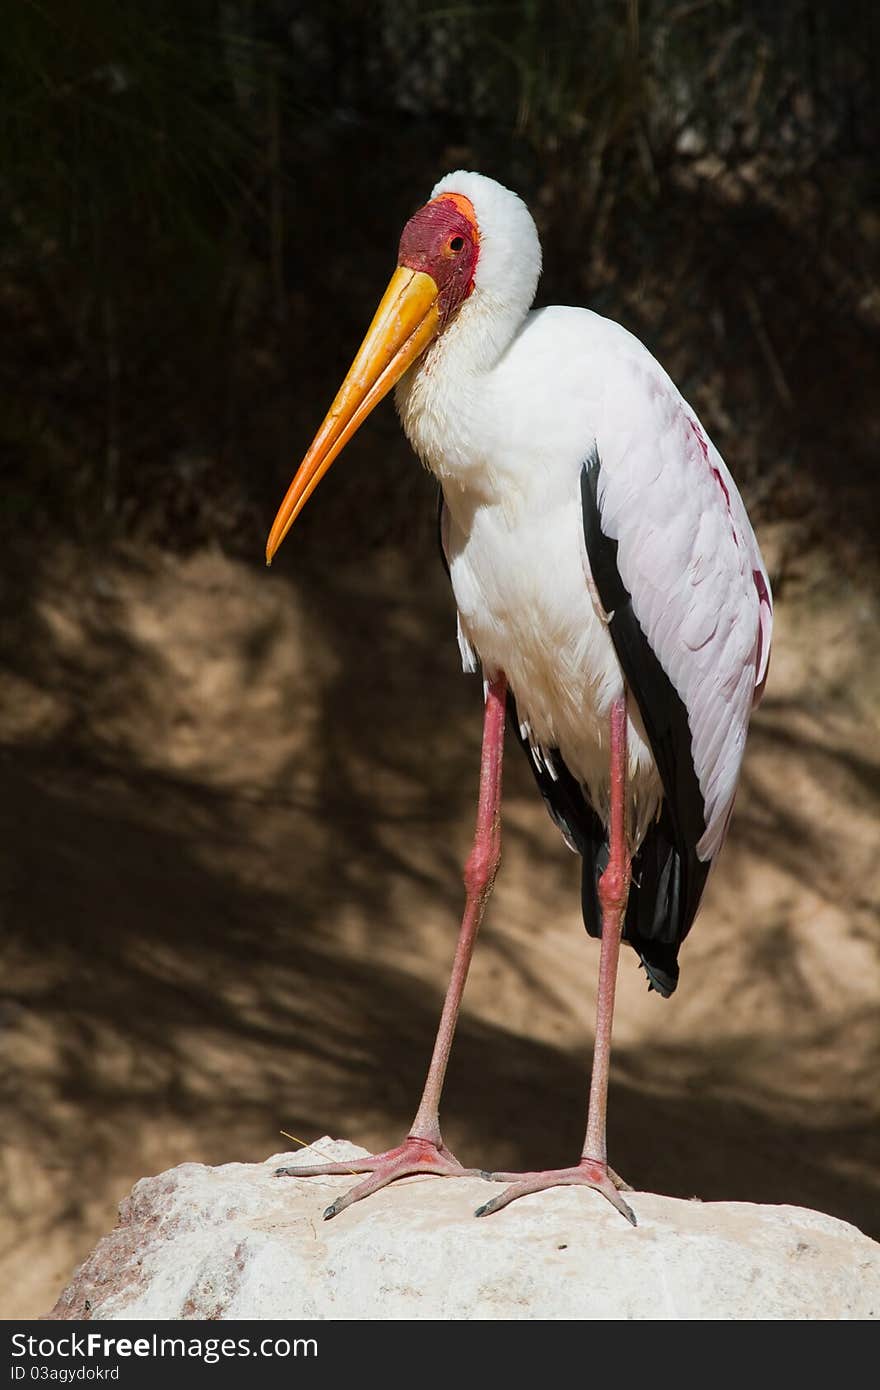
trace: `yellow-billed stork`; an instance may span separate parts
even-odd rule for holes
[[[320,479],[376,404],[395,386],[397,407],[411,446],[441,483],[441,540],[458,611],[458,638],[465,670],[483,669],[486,693],[478,816],[473,847],[465,869],[466,903],[450,983],[422,1099],[408,1138],[397,1148],[364,1160],[279,1170],[279,1176],[365,1172],[369,1175],[325,1211],[328,1218],[396,1178],[412,1173],[465,1174],[440,1135],[439,1101],[471,953],[499,862],[502,749],[507,710],[549,808],[567,841],[583,858],[583,914],[588,933],[601,938],[596,1034],[585,1144],[578,1164],[560,1171],[482,1175],[510,1184],[476,1213],[493,1213],[517,1197],[560,1184],[595,1187],[635,1224],[607,1158],[605,1124],[612,1019],[620,940],[626,939],[641,957],[651,987],[668,997],[678,984],[678,949],[693,922],[710,868],[723,843],[732,810],[751,711],[763,691],[770,651],[772,611],[769,579],[738,488],[698,418],[649,351],[623,327],[583,308],[531,308],[542,263],[537,227],[520,197],[483,175],[460,171],[444,177],[402,231],[397,268],[353,363],[279,510],[266,547],[269,562]]]

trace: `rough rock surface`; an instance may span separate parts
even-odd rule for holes
[[[599,1196],[583,1189],[556,1189],[524,1199],[489,1219],[473,1220],[473,1209],[487,1197],[482,1179],[408,1178],[326,1223],[321,1212],[355,1178],[276,1179],[275,1167],[350,1158],[364,1151],[344,1142],[325,1139],[297,1154],[277,1154],[262,1164],[229,1164],[215,1168],[190,1163],[139,1182],[121,1205],[119,1223],[79,1268],[52,1313],[54,1318],[535,1319],[867,1319],[880,1316],[880,1246],[848,1223],[796,1207],[686,1201],[636,1192],[629,1198],[640,1223],[634,1230]]]

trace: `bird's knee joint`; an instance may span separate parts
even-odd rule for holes
[[[630,878],[628,873],[622,867],[609,864],[599,880],[598,891],[600,902],[605,911],[623,911],[627,903]]]
[[[478,895],[491,889],[500,863],[500,845],[475,848],[469,857],[464,870],[464,883],[468,894]]]

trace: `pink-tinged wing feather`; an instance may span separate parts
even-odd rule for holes
[[[704,803],[706,830],[696,850],[703,861],[713,858],[724,839],[736,791],[750,715],[766,677],[772,630],[772,609],[769,580],[744,506],[728,469],[692,411],[654,359],[643,349],[622,355],[609,372],[597,429],[597,446],[602,465],[598,492],[603,531],[618,542],[617,563],[640,627],[687,710],[694,766]]]

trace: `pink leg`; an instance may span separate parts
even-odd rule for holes
[[[465,868],[466,902],[450,979],[422,1099],[407,1139],[400,1146],[378,1155],[348,1162],[277,1169],[276,1176],[302,1177],[366,1172],[370,1176],[334,1201],[323,1214],[327,1220],[399,1177],[420,1173],[459,1175],[478,1171],[464,1169],[442,1140],[439,1119],[439,1105],[453,1038],[474,945],[500,862],[500,810],[507,679],[502,675],[488,685],[485,708],[478,813],[473,846]]]
[[[599,884],[602,919],[596,1031],[586,1137],[579,1164],[567,1169],[520,1174],[506,1173],[484,1174],[492,1180],[512,1183],[505,1191],[476,1210],[477,1217],[492,1214],[520,1196],[561,1185],[586,1185],[599,1191],[635,1226],[636,1218],[618,1190],[626,1185],[607,1166],[606,1117],[612,1025],[619,951],[630,880],[630,859],[627,846],[625,818],[627,779],[627,720],[625,696],[614,703],[611,714],[610,856]]]

